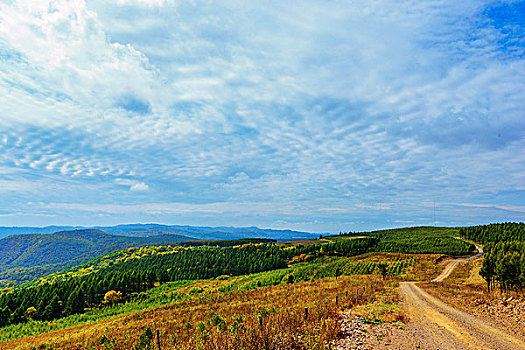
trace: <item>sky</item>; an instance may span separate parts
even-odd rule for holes
[[[525,2],[470,0],[283,1],[57,0],[0,0],[0,226],[103,225],[139,222],[212,226],[222,225],[296,229],[314,232],[341,232],[422,225],[471,225],[505,221],[525,221]]]

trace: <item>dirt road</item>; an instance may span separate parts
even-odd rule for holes
[[[458,310],[429,295],[417,286],[415,282],[405,282],[400,284],[400,292],[404,299],[404,306],[410,320],[408,327],[408,337],[404,340],[412,346],[406,348],[418,347],[422,349],[487,349],[508,350],[525,349],[525,341],[502,330],[496,328],[482,320]],[[467,259],[451,261],[442,274],[432,281],[439,282],[449,276],[458,263]],[[482,252],[479,247],[480,252],[477,256],[481,256]]]
[[[422,290],[413,282],[401,283],[400,290],[405,299],[405,307],[410,319],[410,332],[413,333],[414,339],[422,349],[490,349],[507,350],[525,349],[525,341],[492,326],[486,322],[456,309],[431,296]]]
[[[433,278],[432,282],[440,282],[447,278],[456,267],[458,263],[470,260],[479,257],[479,256],[483,255],[483,251],[481,247],[477,246],[476,246],[478,253],[474,256],[462,259],[458,259],[450,261],[442,273],[434,279]]]

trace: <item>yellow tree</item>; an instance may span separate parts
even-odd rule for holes
[[[119,291],[111,290],[104,294],[104,303],[107,304],[112,304],[120,302],[122,299],[122,293]]]

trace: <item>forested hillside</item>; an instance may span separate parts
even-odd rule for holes
[[[0,286],[5,286],[11,283],[18,283],[26,281],[66,268],[88,261],[96,257],[121,249],[151,245],[159,245],[176,244],[189,238],[178,235],[166,235],[151,237],[126,237],[113,235],[97,230],[75,230],[73,231],[65,231],[52,234],[33,234],[12,236],[0,239]]]
[[[64,280],[73,277],[77,277],[92,273],[119,263],[143,258],[152,256],[169,254],[186,249],[183,247],[198,247],[202,246],[219,247],[230,247],[239,246],[247,244],[270,243],[275,243],[275,240],[263,239],[242,239],[238,240],[216,241],[183,241],[180,245],[172,246],[153,246],[133,247],[126,249],[113,252],[99,257],[66,270],[55,272],[51,272],[40,278],[36,278],[31,281],[20,285],[22,288],[41,285],[47,283],[54,283],[59,280]],[[13,290],[13,287],[0,289],[0,293]],[[44,268],[51,268],[55,265],[48,265]],[[29,272],[33,271],[38,268],[27,270]]]
[[[414,227],[366,232],[352,232],[339,234],[342,237],[357,237],[361,236],[374,237],[378,238],[379,242],[375,250],[381,252],[395,252],[411,254],[434,253],[445,254],[455,256],[459,256],[469,254],[475,251],[475,245],[456,239],[460,231],[456,228],[420,226],[422,227]]]
[[[108,252],[133,246],[151,245],[158,244],[175,243],[184,240],[188,240],[188,237],[177,235],[167,235],[152,237],[136,238],[117,236],[113,235],[97,230],[74,230],[42,235],[38,234],[11,236],[0,240],[0,266],[13,267],[29,267],[60,263],[66,261],[80,258],[86,256],[90,258],[108,253]]]
[[[402,229],[378,231],[362,234],[366,237],[344,235],[332,236],[303,245],[278,246],[272,241],[261,239],[218,241],[200,241],[174,242],[186,245],[155,248],[129,248],[101,257],[60,274],[53,274],[32,283],[30,288],[21,288],[0,296],[0,325],[24,322],[29,319],[48,320],[82,312],[87,309],[103,306],[117,301],[134,300],[141,297],[141,293],[160,283],[173,281],[207,279],[223,275],[241,275],[285,268],[290,264],[307,261],[326,256],[351,256],[369,252],[434,253],[457,255],[467,254],[473,250],[472,244],[456,239],[458,229],[419,227]],[[25,257],[37,249],[50,255],[43,262],[54,262],[59,251],[65,251],[66,255],[77,259],[82,256],[73,247],[73,242],[88,247],[94,247],[91,252],[115,249],[118,244],[139,246],[147,244],[147,238],[160,245],[168,236],[159,236],[144,238],[116,237],[100,231],[74,231],[51,235],[30,235],[27,243],[10,249],[20,254],[13,254],[13,258],[1,260],[4,264],[34,261]],[[58,245],[52,250],[50,244],[42,238],[54,237]]]
[[[0,326],[23,322],[29,319],[47,320],[82,312],[87,308],[97,307],[108,303],[108,294],[113,295],[112,301],[140,298],[139,293],[153,287],[156,283],[192,279],[203,279],[226,275],[239,275],[284,268],[296,257],[306,261],[308,256],[326,255],[349,256],[365,253],[378,242],[376,238],[363,238],[365,239],[346,240],[329,244],[291,247],[282,248],[271,244],[250,244],[238,247],[219,248],[199,247],[175,251],[170,254],[162,254],[122,262],[87,275],[58,281],[16,291],[0,296]]]
[[[461,238],[469,239],[483,244],[489,242],[512,241],[525,241],[525,223],[517,223],[509,222],[507,223],[499,223],[461,228],[459,232]]]
[[[484,249],[485,254],[480,274],[485,279],[489,290],[499,285],[500,291],[519,290],[525,286],[525,223],[500,223],[462,228],[460,232],[461,237],[485,244]]]

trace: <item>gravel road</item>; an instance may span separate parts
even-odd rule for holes
[[[411,323],[407,330],[412,334],[414,343],[422,349],[489,349],[508,350],[525,349],[525,341],[494,327],[482,320],[458,310],[431,296],[422,290],[413,282],[406,282],[400,284],[400,291],[404,298],[405,307]]]
[[[508,350],[525,349],[525,341],[516,336],[495,327],[480,319],[452,307],[426,293],[413,282],[402,282],[400,286],[400,292],[404,300],[404,305],[410,321],[408,330],[414,343],[422,349],[487,349]],[[458,263],[481,256],[484,251],[478,246],[478,254],[469,258],[450,261],[445,270],[432,282],[441,282],[450,275]]]
[[[479,257],[483,255],[483,251],[481,247],[477,246],[476,246],[478,253],[474,256],[462,259],[458,259],[450,261],[449,263],[441,274],[431,281],[434,282],[440,282],[447,278],[456,267],[458,263],[470,260]]]
[[[466,350],[477,349],[512,350],[525,349],[525,340],[507,330],[500,329],[483,320],[456,309],[433,297],[418,287],[416,282],[401,282],[400,287],[400,293],[403,299],[403,304],[409,321],[403,330],[387,324],[365,329],[347,315],[343,320],[343,333],[348,334],[347,338],[339,341],[337,349],[383,349],[398,350],[415,349],[438,350]],[[442,281],[450,275],[458,263],[481,256],[484,252],[478,247],[479,254],[469,258],[450,261],[444,271],[432,281],[437,282]],[[369,335],[363,339],[363,334]]]

